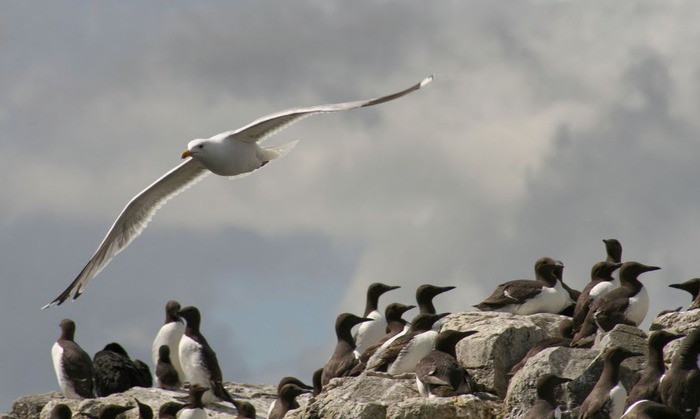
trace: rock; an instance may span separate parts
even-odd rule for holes
[[[699,326],[700,324],[700,310],[697,309],[689,311],[673,312],[658,316],[652,322],[650,326],[650,331],[661,330],[666,330],[673,333],[687,334],[690,330]]]
[[[558,324],[567,317],[552,314],[516,315],[508,313],[486,312],[464,312],[450,315],[444,319],[442,328],[464,331],[469,330],[476,330],[480,332],[464,339],[457,345],[457,359],[466,369],[478,386],[479,390],[494,393],[503,398],[506,394],[508,386],[508,379],[507,374],[515,363],[520,361],[530,348],[536,343],[546,338],[556,336]]]

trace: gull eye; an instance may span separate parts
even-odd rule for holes
[[[199,149],[203,149],[204,148],[204,144],[200,144],[197,146]]]

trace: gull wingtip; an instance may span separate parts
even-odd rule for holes
[[[435,74],[433,73],[422,80],[420,84],[420,87],[422,87],[433,81],[434,79]]]

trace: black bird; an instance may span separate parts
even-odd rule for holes
[[[639,400],[627,409],[621,418],[622,419],[683,419],[683,417],[677,410],[655,401],[645,400]]]
[[[573,323],[572,327],[575,333],[580,329],[593,302],[610,291],[618,286],[612,275],[614,271],[618,269],[623,264],[607,261],[602,261],[593,265],[591,272],[591,280],[583,289],[576,303],[573,316]]]
[[[313,386],[312,397],[314,397],[321,393],[322,389],[322,380],[323,368],[317,368],[312,375],[312,382]]]
[[[143,387],[149,387],[150,383],[144,382],[143,371],[129,358],[128,354],[120,344],[113,342],[106,345],[103,350],[97,352],[93,358],[95,392],[100,397],[105,397],[112,394],[124,392],[130,388],[138,386]],[[146,370],[148,373],[148,366]]]
[[[640,378],[629,393],[626,406],[629,407],[637,401],[642,400],[661,401],[658,389],[661,378],[666,370],[664,362],[663,349],[668,343],[683,336],[678,334],[674,334],[667,331],[655,331],[650,334],[648,340],[646,365],[642,373]]]
[[[268,419],[282,419],[288,411],[293,410],[299,407],[298,403],[296,401],[296,397],[300,395],[312,391],[308,388],[303,388],[296,384],[291,382],[286,384],[279,390],[277,399],[273,408],[268,415]]]
[[[561,416],[561,409],[556,402],[554,391],[557,385],[570,381],[570,379],[561,377],[548,373],[539,377],[536,383],[537,398],[534,404],[525,414],[524,419],[554,419]]]
[[[153,411],[151,407],[139,401],[138,399],[134,398],[139,410],[139,419],[153,419],[154,416]]]
[[[155,370],[156,378],[156,383],[158,383],[158,387],[169,390],[174,390],[178,389],[183,385],[180,381],[178,372],[172,363],[170,353],[170,347],[164,344],[159,347],[158,352],[157,362]]]
[[[425,397],[434,397],[438,394],[433,391],[438,388],[445,390],[438,393],[442,396],[465,394],[473,391],[473,382],[465,370],[456,359],[456,345],[461,340],[478,332],[475,331],[462,331],[448,330],[439,333],[436,339],[434,349],[420,360],[415,368],[416,382],[419,393]]]
[[[60,322],[61,333],[58,339],[54,344],[52,348],[52,359],[58,382],[62,393],[66,398],[77,399],[90,398],[94,397],[93,392],[93,366],[90,357],[74,340],[76,327],[74,322],[69,319],[65,319]]]
[[[304,383],[300,380],[295,377],[287,376],[282,378],[279,382],[276,390],[277,394],[277,399],[272,402],[268,410],[268,417],[275,408],[281,395],[281,391],[283,387],[287,384],[295,384],[299,387],[305,390],[312,390],[314,386],[310,386]],[[298,408],[299,406],[294,397],[291,401],[290,407],[289,411]]]
[[[645,265],[634,261],[623,263],[620,269],[619,276],[621,286],[611,291],[594,301],[581,328],[576,334],[572,342],[572,346],[585,346],[592,342],[598,329],[608,332],[618,324],[626,324],[637,326],[643,321],[647,313],[649,305],[649,299],[647,290],[637,278],[643,273],[660,269],[659,267]]]
[[[201,315],[198,309],[192,305],[181,309],[178,313],[186,322],[185,332],[181,339],[179,349],[180,360],[186,377],[190,384],[198,384],[203,388],[207,388],[206,392],[201,398],[205,404],[215,401],[227,401],[233,404],[233,399],[223,385],[222,373],[217,359],[216,354],[200,331]]]
[[[697,364],[700,353],[700,328],[694,328],[681,342],[680,347],[674,355],[670,367],[659,383],[659,393],[663,404],[674,407],[686,418],[695,418],[700,402],[700,371]]]
[[[234,406],[236,407],[238,414],[235,419],[256,419],[256,410],[254,406],[250,403],[246,401],[238,400],[234,400]]]
[[[604,360],[604,365],[602,373],[592,390],[584,401],[581,406],[579,418],[583,419],[594,418],[619,418],[624,412],[627,393],[625,388],[620,381],[620,364],[626,359],[635,356],[642,355],[627,350],[621,347],[610,347],[605,350],[603,354]]]
[[[70,419],[72,416],[72,411],[67,405],[63,404],[56,404],[52,409],[50,413],[49,419]]]
[[[700,278],[693,278],[683,283],[677,284],[672,284],[668,286],[670,287],[686,291],[692,295],[693,300],[687,310],[689,311],[691,310],[700,309]]]
[[[507,282],[499,285],[493,293],[481,303],[474,306],[482,311],[492,311],[507,312],[515,314],[558,313],[570,305],[572,301],[568,293],[563,287],[557,276],[557,270],[563,266],[561,262],[548,257],[541,257],[535,263],[536,280],[528,280],[522,279]]]
[[[526,363],[529,359],[545,349],[553,347],[569,347],[571,342],[572,330],[572,319],[565,319],[560,322],[557,331],[557,337],[547,338],[542,340],[533,345],[523,358],[516,364],[512,367],[508,374],[512,376],[520,370]]]
[[[359,362],[355,355],[355,344],[351,334],[352,327],[363,322],[372,321],[372,319],[360,317],[349,313],[342,313],[336,318],[335,328],[337,343],[334,352],[323,368],[322,377],[322,386],[325,387],[332,378],[348,376],[353,369]]]
[[[606,251],[607,256],[606,261],[613,263],[620,263],[622,260],[622,246],[620,242],[616,239],[602,239],[605,245]]]
[[[176,419],[178,412],[186,405],[174,401],[170,401],[165,403],[160,407],[158,415],[158,419]]]
[[[402,315],[407,311],[416,307],[412,305],[406,305],[399,303],[390,303],[385,310],[385,317],[387,321],[387,333],[380,339],[368,348],[361,354],[360,359],[361,363],[357,366],[363,371],[371,358],[384,343],[404,332],[407,331],[410,326],[409,322],[402,318]]]
[[[432,300],[436,296],[456,288],[453,286],[449,286],[441,287],[428,284],[425,284],[418,287],[416,291],[416,300],[421,314],[435,314],[437,313]]]
[[[381,283],[373,283],[368,288],[367,292],[365,309],[363,317],[374,319],[370,322],[364,322],[359,325],[357,332],[354,337],[356,346],[356,351],[361,354],[370,346],[378,340],[384,335],[387,324],[387,320],[378,309],[378,301],[381,295],[389,291],[400,288],[400,286],[392,286]]]

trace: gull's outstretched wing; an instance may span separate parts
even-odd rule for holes
[[[349,102],[300,108],[289,109],[268,115],[258,119],[251,123],[239,129],[218,134],[215,138],[228,138],[249,143],[258,142],[293,123],[313,114],[321,113],[336,112],[371,106],[394,100],[421,88],[433,80],[432,75],[422,80],[421,82],[401,91],[373,99],[353,101]]]
[[[134,197],[125,207],[114,223],[90,260],[74,281],[55,299],[42,308],[47,308],[53,304],[60,305],[73,293],[73,299],[78,298],[90,280],[96,276],[110,261],[114,257],[131,243],[146,227],[157,210],[171,198],[197,181],[201,179],[210,172],[199,162],[190,158],[167,173]]]

